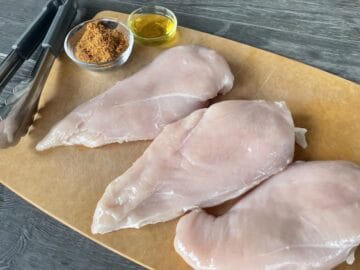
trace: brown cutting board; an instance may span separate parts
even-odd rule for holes
[[[53,125],[78,105],[104,91],[118,81],[132,74],[148,63],[165,48],[135,45],[133,53],[127,63],[119,69],[111,72],[96,73],[80,69],[63,54],[56,61],[51,71],[40,101],[39,115],[28,135],[23,138],[17,146],[0,151],[0,178],[2,183],[22,197],[42,210],[85,236],[118,253],[149,267],[160,269],[172,270],[189,269],[175,252],[172,245],[176,221],[147,226],[139,230],[133,229],[123,230],[103,235],[91,235],[90,228],[94,208],[108,183],[121,174],[143,153],[149,142],[136,142],[110,145],[96,149],[89,149],[78,147],[59,147],[55,149],[38,153],[34,148],[37,142],[42,139]],[[185,28],[179,28],[177,38],[168,47],[178,44],[199,44],[215,49],[227,59],[235,76],[235,82],[233,90],[221,99],[252,99],[285,100],[292,112],[297,126],[309,129],[308,137],[309,147],[305,150],[297,149],[296,159],[312,160],[337,159],[350,160],[360,164],[360,86],[354,83],[292,60],[236,42]],[[125,21],[128,15],[105,11],[98,14],[97,17],[113,17]],[[360,269],[360,257],[354,266],[343,265],[336,269]]]

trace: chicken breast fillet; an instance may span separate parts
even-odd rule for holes
[[[180,46],[169,49],[162,53],[150,64],[130,77],[118,82],[111,88],[102,94],[79,106],[53,127],[48,134],[35,148],[39,151],[62,145],[81,145],[89,147],[96,147],[110,143],[152,139],[158,135],[165,125],[182,118],[197,109],[207,106],[207,101],[220,93],[225,95],[232,87],[234,78],[228,65],[224,58],[214,51],[203,47],[191,45],[192,46]]]
[[[206,207],[213,206],[240,195],[270,176],[282,170],[292,161],[294,150],[294,127],[291,115],[284,103],[260,101],[224,101],[213,105],[206,109],[197,110],[185,118],[167,126],[163,131],[152,143],[140,158],[122,175],[109,184],[95,211],[92,227],[92,233],[104,233],[123,228],[137,228],[149,224],[171,220],[196,207]]]
[[[177,226],[174,244],[176,250],[189,265],[198,270],[229,270],[240,269],[263,270],[329,270],[347,259],[360,243],[360,167],[349,162],[339,161],[316,161],[312,162],[298,162],[290,166],[282,172],[274,176],[246,195],[225,214],[217,218],[208,214],[201,210],[196,210],[182,217]]]

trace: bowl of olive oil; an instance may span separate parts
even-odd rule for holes
[[[144,6],[134,11],[129,15],[128,20],[128,25],[133,33],[135,40],[143,44],[148,45],[158,45],[170,40],[175,36],[177,27],[177,19],[174,13],[170,10],[164,7],[158,6]]]

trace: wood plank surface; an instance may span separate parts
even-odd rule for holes
[[[195,1],[157,1],[175,11],[182,25],[223,36],[290,57],[321,68],[354,81],[360,82],[360,1],[355,1]],[[1,186],[0,191],[0,269],[136,269],[133,265],[90,242],[32,207]],[[30,0],[26,1],[8,1],[0,0],[0,31],[1,35],[0,52],[6,53],[10,46],[38,12],[45,1]],[[103,5],[105,9],[117,8],[127,13],[145,1],[109,1]],[[95,3],[93,7],[95,12],[98,8]]]

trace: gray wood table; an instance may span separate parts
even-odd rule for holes
[[[243,0],[233,1],[229,0],[223,1],[166,1],[162,0],[155,3],[168,7],[174,11],[178,17],[180,25],[226,37],[280,54],[320,68],[356,82],[360,82],[360,0],[279,0],[269,1],[263,0],[247,1]],[[66,227],[27,203],[0,184],[0,269],[142,269],[142,268],[101,247]],[[11,45],[33,19],[40,10],[46,0],[0,0],[0,53],[8,53]],[[149,1],[106,1],[101,1],[103,9],[115,9],[128,12]],[[94,10],[100,7],[93,3]]]

